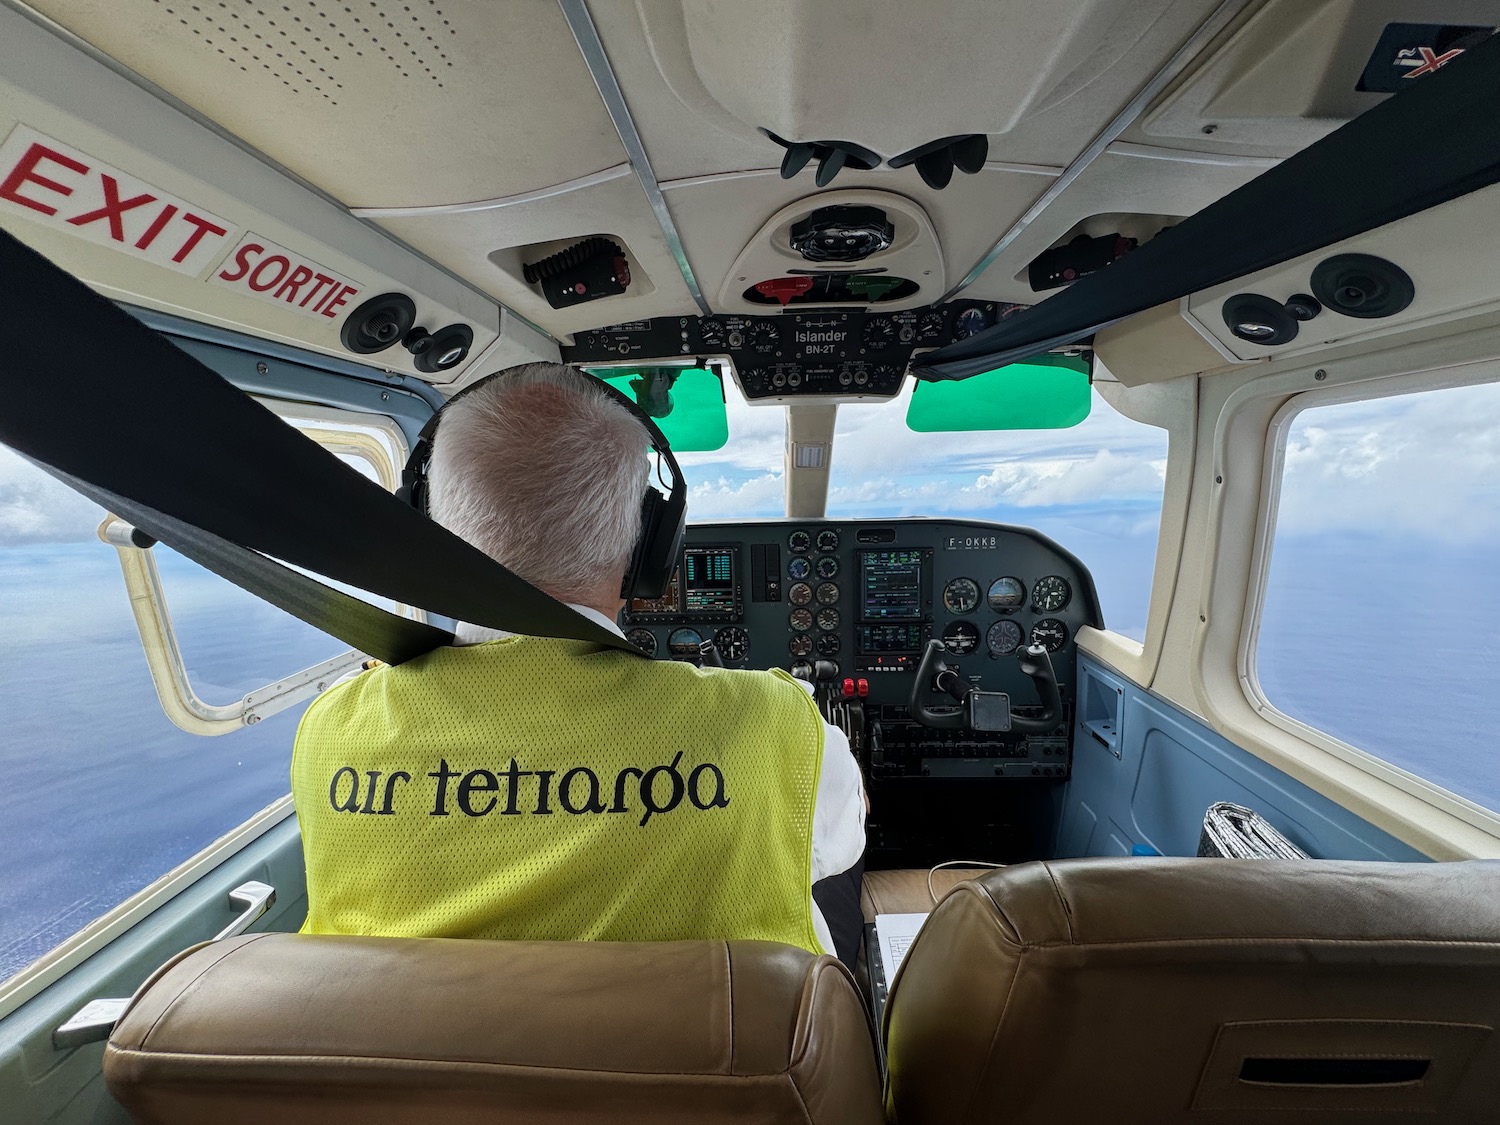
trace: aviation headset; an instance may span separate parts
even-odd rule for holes
[[[687,491],[684,477],[666,439],[654,421],[629,397],[600,379],[578,372],[578,378],[585,379],[622,406],[643,425],[650,438],[650,444],[671,471],[672,483],[667,496],[648,484],[641,505],[640,527],[621,591],[622,598],[659,598],[666,590],[674,570],[685,532]],[[428,515],[427,478],[434,438],[443,412],[465,396],[494,380],[516,372],[514,367],[484,377],[451,397],[423,426],[402,473],[402,482],[395,495]]]

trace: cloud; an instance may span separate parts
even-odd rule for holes
[[[776,472],[751,476],[724,474],[689,485],[688,517],[696,522],[720,519],[753,518],[778,518],[785,512],[785,505],[782,473]]]
[[[92,539],[105,514],[102,509],[7,448],[0,446],[0,546],[42,543],[80,542]]]
[[[1451,543],[1485,541],[1500,533],[1500,385],[1489,384],[1313,408],[1295,418],[1287,435],[1278,522],[1280,533],[1308,535],[1350,531],[1428,537]]]

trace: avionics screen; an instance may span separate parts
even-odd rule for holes
[[[871,622],[894,621],[922,621],[929,601],[924,582],[924,564],[926,552],[919,550],[872,550],[860,552],[861,620]]]
[[[861,654],[890,654],[915,653],[922,649],[922,627],[918,625],[890,625],[860,625],[859,630],[859,647]]]
[[[735,562],[735,552],[728,548],[690,548],[684,553],[683,588],[685,596],[685,612],[689,615],[701,613],[720,614],[733,614],[737,608]]]
[[[628,614],[642,614],[675,615],[681,613],[680,592],[679,587],[680,571],[674,570],[667,588],[661,597],[652,599],[636,598],[629,602]]]

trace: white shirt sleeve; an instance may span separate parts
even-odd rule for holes
[[[813,810],[811,877],[813,883],[846,870],[863,856],[866,843],[864,789],[858,765],[850,749],[847,737],[840,728],[825,723],[823,761]],[[810,694],[814,691],[813,684],[799,681]]]

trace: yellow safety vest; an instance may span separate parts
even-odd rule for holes
[[[823,724],[811,697],[784,673],[695,668],[679,662],[654,662],[585,642],[514,636],[473,646],[444,648],[397,667],[379,667],[331,690],[309,707],[297,731],[291,778],[306,859],[309,910],[302,932],[554,940],[765,939],[820,952],[809,901],[813,809],[823,754]]]

